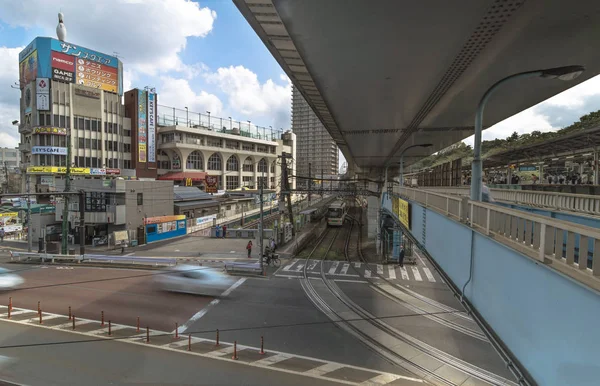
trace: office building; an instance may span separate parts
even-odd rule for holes
[[[309,163],[311,176],[327,178],[338,175],[339,161],[338,147],[310,106],[299,91],[293,86],[292,95],[292,131],[296,134],[297,142],[296,146],[297,150],[296,165],[298,176],[309,176]],[[297,182],[298,186],[306,187],[306,180],[298,179]]]
[[[8,193],[18,193],[21,187],[20,161],[20,153],[18,148],[1,147],[0,150],[0,177],[1,191]]]

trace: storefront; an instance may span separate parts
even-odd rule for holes
[[[146,236],[146,242],[149,243],[176,237],[186,235],[187,231],[187,223],[185,215],[173,215],[169,216],[162,216],[146,218],[144,221]]]

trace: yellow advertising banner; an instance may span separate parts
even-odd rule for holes
[[[410,212],[411,207],[409,202],[399,198],[392,200],[396,202],[396,206],[397,212],[395,212],[402,225],[404,225],[409,231],[411,228],[411,210]]]
[[[145,219],[144,222],[146,225],[163,223],[172,221],[185,220],[187,216],[183,215],[169,215],[165,216],[151,217]]]
[[[3,213],[0,213],[0,218],[9,217],[17,217],[18,215],[18,213],[16,212],[7,212]]]
[[[52,167],[36,166],[32,166],[27,168],[27,173],[34,174],[47,174],[45,173],[54,174],[66,174],[66,167]],[[76,175],[90,175],[90,168],[71,167],[71,174]]]

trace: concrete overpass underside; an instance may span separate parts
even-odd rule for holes
[[[404,1],[390,0],[301,0],[232,0],[317,114],[342,151],[350,164],[365,174],[381,171],[382,166],[398,161],[402,150],[413,144],[432,143],[432,147],[410,149],[404,156],[407,165],[473,134],[474,113],[479,100],[490,86],[502,78],[520,72],[571,65],[583,65],[587,69],[580,77],[568,82],[536,78],[510,83],[496,92],[486,108],[483,127],[488,127],[600,73],[600,60],[595,46],[600,37],[600,2],[583,0],[574,5],[566,0],[465,0],[458,4],[443,0]]]

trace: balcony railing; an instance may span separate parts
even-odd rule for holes
[[[496,240],[541,263],[546,264],[596,290],[600,290],[600,231],[595,228],[511,209],[489,203],[471,201],[466,197],[447,195],[420,189],[394,187],[394,193],[414,201],[456,220],[467,224],[476,230]]]

